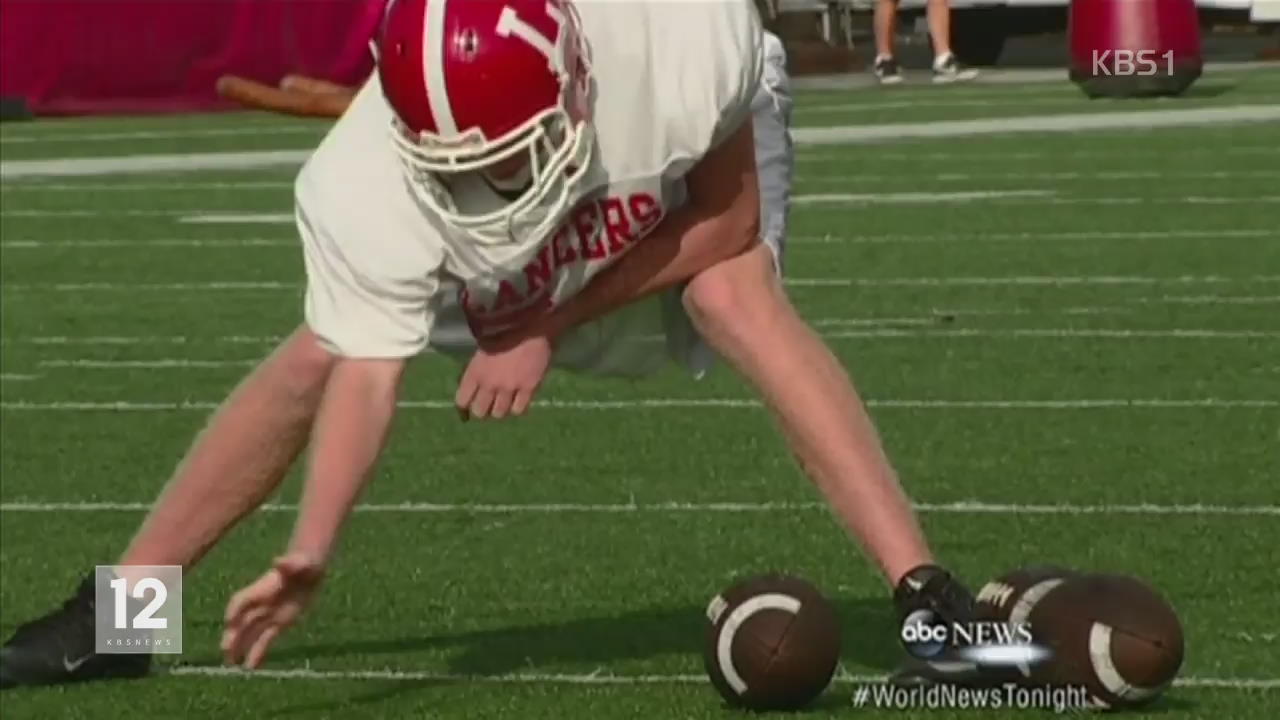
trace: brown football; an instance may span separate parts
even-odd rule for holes
[[[1052,649],[1053,659],[1036,668],[1036,680],[1047,684],[1084,686],[1096,705],[1113,708],[1144,705],[1162,694],[1172,683],[1181,668],[1184,656],[1183,627],[1173,607],[1150,585],[1139,578],[1118,574],[1092,573],[1070,578],[1047,593],[1031,610],[1029,618],[1036,640]]]
[[[1080,574],[1076,571],[1060,566],[1046,564],[1021,567],[1004,574],[990,581],[980,589],[976,597],[975,614],[979,620],[1019,623],[1025,622],[1034,606],[1051,590],[1067,579]]]
[[[742,580],[713,598],[706,609],[709,623],[704,651],[704,665],[713,686],[729,704],[754,710],[796,710],[809,705],[829,686],[836,668],[840,650],[840,624],[834,607],[813,584],[797,577],[781,574],[765,574]]]

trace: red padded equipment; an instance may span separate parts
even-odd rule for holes
[[[1200,27],[1195,0],[1071,0],[1069,20],[1070,60],[1069,78],[1091,97],[1135,97],[1157,95],[1177,95],[1184,91],[1201,75],[1203,64]]]

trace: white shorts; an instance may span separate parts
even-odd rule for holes
[[[552,365],[562,369],[599,375],[641,376],[654,372],[673,360],[699,377],[714,364],[715,354],[697,333],[683,307],[680,287],[635,303],[574,329],[559,342]],[[775,35],[764,33],[765,64],[762,83],[751,105],[761,206],[761,239],[774,254],[775,267],[782,272],[794,161],[793,145],[789,129],[792,101],[783,45]],[[435,321],[429,339],[430,348],[465,361],[474,352],[475,342],[457,299],[456,289],[445,286],[437,298]]]

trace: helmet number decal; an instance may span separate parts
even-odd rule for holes
[[[555,51],[555,42],[557,38],[548,38],[531,25],[523,20],[512,6],[505,6],[499,16],[496,31],[502,37],[518,37],[531,45],[544,55],[554,66],[556,62]],[[562,26],[565,20],[564,15],[552,2],[547,2],[546,7],[547,15],[556,22],[558,28]]]

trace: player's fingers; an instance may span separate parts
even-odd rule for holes
[[[510,411],[513,404],[515,391],[503,389],[496,392],[493,403],[491,414],[494,419],[501,419],[507,416]]]
[[[463,422],[470,419],[470,407],[477,391],[479,386],[471,370],[471,366],[469,364],[458,384],[458,388],[455,394],[455,405]]]
[[[270,646],[282,630],[281,626],[273,624],[266,627],[251,645],[245,660],[245,666],[251,669],[256,669],[261,665]]]
[[[514,395],[510,411],[511,415],[516,416],[521,416],[526,412],[531,402],[533,394],[530,390],[521,389],[516,391]]]
[[[229,601],[224,617],[224,623],[229,627],[236,627],[243,624],[245,615],[261,603],[263,598],[269,595],[259,590],[258,582],[235,593]]]
[[[270,607],[258,606],[246,611],[237,617],[234,622],[226,626],[220,645],[224,653],[234,653],[236,648],[242,645],[244,636],[253,626],[267,617],[270,611]]]
[[[273,620],[268,616],[263,616],[236,633],[231,646],[229,660],[230,664],[246,664],[246,660],[249,650],[253,647],[257,640],[271,625]]]
[[[495,393],[493,389],[486,387],[481,387],[477,391],[469,406],[471,416],[480,419],[484,419],[488,417],[494,401]]]

